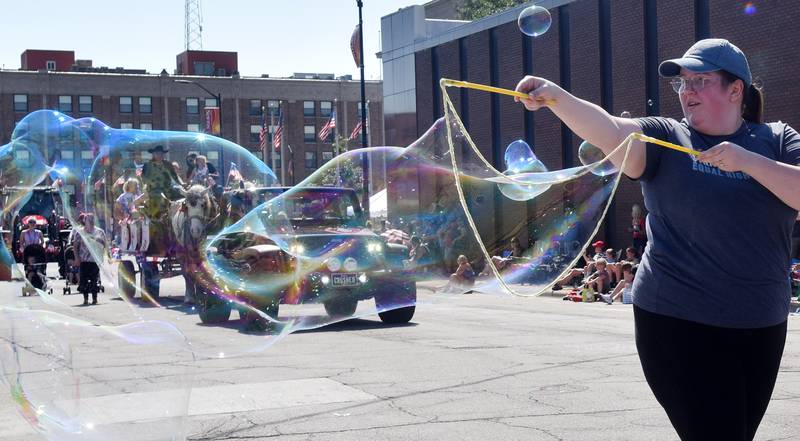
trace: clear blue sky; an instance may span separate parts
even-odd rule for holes
[[[77,59],[92,59],[95,66],[143,68],[152,73],[159,73],[163,67],[172,74],[176,64],[175,56],[184,50],[184,0],[0,0],[0,65],[13,69],[20,68],[20,55],[26,49],[74,50]],[[294,72],[321,72],[360,77],[349,49],[350,36],[359,19],[355,0],[203,0],[203,50],[238,51],[240,74],[247,76],[256,76],[265,73],[275,76],[287,76]],[[379,61],[374,54],[380,50],[380,17],[412,4],[421,4],[428,0],[364,0],[363,11],[366,79],[380,79]]]

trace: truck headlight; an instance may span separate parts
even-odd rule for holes
[[[290,252],[294,255],[302,255],[305,251],[305,247],[301,244],[295,244],[290,247]]]
[[[327,260],[326,265],[328,269],[332,272],[336,272],[340,270],[342,265],[341,260],[337,257],[332,257]]]
[[[356,259],[352,257],[349,257],[344,260],[344,269],[347,271],[351,272],[356,270],[358,266],[358,263]]]
[[[371,253],[377,254],[382,252],[382,246],[380,243],[376,242],[370,242],[367,246],[367,250]]]

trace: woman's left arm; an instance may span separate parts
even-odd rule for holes
[[[736,144],[728,142],[723,142],[701,153],[698,159],[713,166],[718,167],[721,171],[734,172],[740,171],[749,175],[773,193],[783,202],[796,210],[800,210],[800,166],[791,165],[771,159],[749,151]]]

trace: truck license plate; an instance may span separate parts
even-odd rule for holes
[[[332,276],[332,286],[357,286],[359,283],[357,274],[353,273],[333,273]]]

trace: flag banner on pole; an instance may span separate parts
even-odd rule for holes
[[[356,25],[355,29],[351,35],[350,45],[352,54],[357,67],[361,67],[361,62],[360,39],[360,25]]]
[[[266,151],[266,149],[268,142],[268,128],[265,114],[262,107],[262,121],[261,128],[259,134],[260,150],[261,148],[262,153]]]
[[[205,110],[206,122],[205,129],[205,133],[216,135],[220,134],[220,107],[206,107]]]
[[[318,135],[320,141],[325,142],[330,134],[332,130],[336,128],[336,110],[334,107],[330,120],[323,126]]]
[[[357,138],[361,132],[362,128],[362,121],[359,121],[351,133],[349,139],[350,141],[357,139]]]
[[[283,118],[282,109],[279,112],[279,120],[278,125],[273,135],[273,147],[277,152],[280,148],[282,139],[283,123]]]
[[[241,173],[236,163],[232,162],[231,161],[228,176],[228,181],[226,186],[229,187],[235,182],[242,182],[243,178]]]

